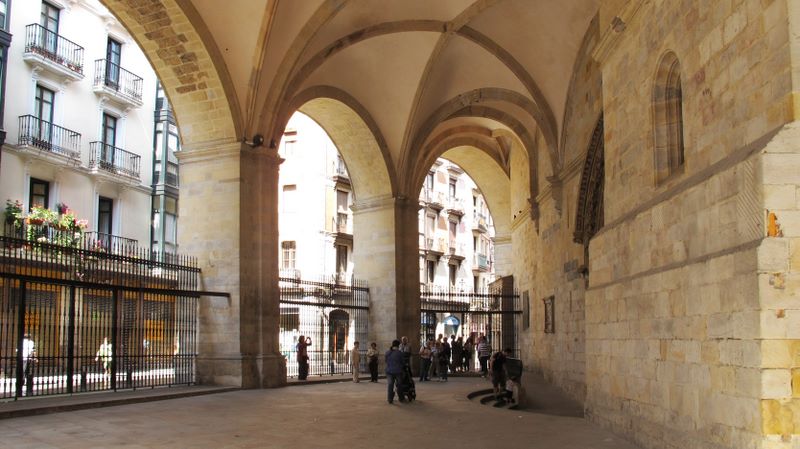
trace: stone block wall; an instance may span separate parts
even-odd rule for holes
[[[771,183],[763,167],[771,162],[769,153],[786,131],[778,131],[793,119],[786,4],[785,0],[752,2],[643,1],[634,16],[612,33],[618,34],[602,64],[605,129],[605,225],[590,245],[590,287],[586,294],[586,410],[589,417],[648,448],[761,448],[765,440],[762,434],[774,433],[772,443],[791,441],[793,430],[791,386],[791,312],[780,308],[763,310],[767,289],[788,279],[789,238],[768,236],[767,206],[772,195],[786,206],[792,180]],[[681,63],[685,159],[682,171],[658,185],[655,181],[651,98],[658,61],[665,52],[674,51]],[[785,343],[766,342],[766,335],[786,328]],[[779,353],[783,360],[764,370],[768,351]],[[791,165],[791,157],[782,154],[783,164]],[[792,211],[780,212],[791,222]]]

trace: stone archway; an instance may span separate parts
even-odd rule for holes
[[[604,155],[603,116],[601,115],[593,132],[587,153],[581,178],[574,233],[573,238],[575,242],[583,245],[584,251],[584,263],[581,271],[588,274],[589,250],[590,239],[603,227],[604,221],[604,208],[603,210],[605,173],[604,166]]]

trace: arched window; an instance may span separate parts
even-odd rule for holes
[[[675,53],[669,51],[661,58],[656,75],[653,94],[654,127],[655,149],[655,166],[656,184],[660,183],[674,174],[683,171],[684,162],[683,120],[682,107],[682,93],[680,69],[680,63]]]

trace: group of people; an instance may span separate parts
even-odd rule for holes
[[[490,377],[497,400],[504,400],[511,397],[509,393],[509,379],[506,373],[506,363],[512,352],[509,348],[494,353],[486,337],[482,333],[475,345],[471,336],[466,339],[452,335],[449,339],[441,333],[435,341],[432,337],[422,345],[419,352],[421,362],[419,381],[430,381],[431,376],[439,376],[439,380],[447,382],[448,372],[466,372],[471,371],[473,352],[477,354],[482,376]],[[402,376],[410,376],[411,372],[410,366],[412,353],[408,338],[404,336],[393,341],[389,350],[384,354],[387,385],[387,401],[392,404]],[[306,380],[309,370],[308,348],[312,343],[311,338],[300,335],[297,345],[297,360],[299,367],[299,380]],[[367,362],[370,374],[370,382],[378,382],[379,353],[376,342],[371,342],[366,354]],[[361,362],[360,342],[355,341],[350,352],[350,364],[353,382],[359,382]],[[399,393],[401,402],[405,397]]]
[[[466,372],[471,371],[473,352],[476,352],[481,366],[481,372],[484,377],[488,374],[488,361],[491,354],[491,347],[483,334],[479,335],[477,345],[473,343],[473,338],[469,337],[465,340],[460,336],[451,335],[450,340],[442,334],[435,340],[431,338],[422,345],[419,352],[421,361],[419,381],[430,381],[431,376],[439,376],[439,381],[447,381],[448,372]]]

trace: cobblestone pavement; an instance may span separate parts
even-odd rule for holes
[[[555,416],[539,413],[496,409],[465,398],[469,392],[487,388],[486,380],[476,378],[453,378],[447,383],[431,382],[417,383],[418,400],[412,404],[386,402],[386,381],[353,383],[318,384],[270,390],[246,390],[144,403],[0,420],[0,448],[271,448],[455,448],[637,449],[633,445],[580,418]]]

